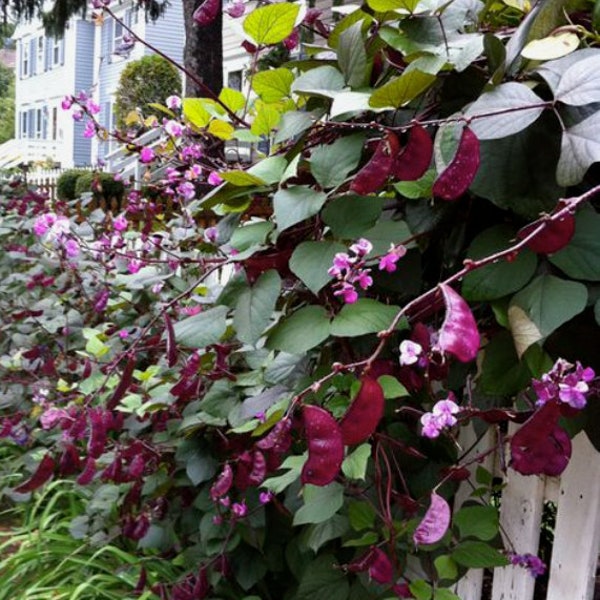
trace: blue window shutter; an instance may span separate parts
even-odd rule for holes
[[[49,37],[45,37],[44,42],[44,70],[47,71],[51,69],[51,65],[52,41]]]
[[[28,112],[28,118],[27,137],[31,139],[35,136],[35,110],[33,109],[29,109]]]
[[[61,39],[60,44],[60,64],[62,65],[64,64],[65,56],[65,40],[64,35]]]
[[[18,75],[21,80],[23,77],[23,70],[22,66],[23,58],[23,40],[19,40],[18,47],[17,45],[18,50],[17,55],[18,71]]]
[[[37,55],[35,43],[36,43],[36,38],[32,38],[29,42],[30,46],[29,69],[29,74],[33,76],[36,72],[37,67],[36,64],[36,53]]]
[[[104,59],[105,63],[108,64],[111,62],[112,42],[113,23],[113,19],[106,19],[102,27],[102,50],[101,54]]]
[[[44,106],[42,114],[42,135],[43,139],[47,139],[48,138],[47,134],[48,124],[48,107]]]

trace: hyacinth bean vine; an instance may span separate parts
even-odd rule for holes
[[[0,308],[5,316],[0,339],[1,437],[16,459],[2,468],[13,477],[3,495],[27,503],[50,479],[70,479],[90,491],[92,500],[75,525],[78,535],[96,545],[108,539],[139,552],[137,593],[164,599],[457,599],[453,586],[469,568],[516,565],[542,577],[546,558],[514,546],[498,526],[497,481],[480,463],[485,456],[507,449],[507,473],[559,476],[570,462],[572,437],[583,429],[597,447],[597,351],[600,218],[596,209],[600,183],[594,163],[600,158],[600,53],[591,4],[574,12],[549,0],[525,14],[513,3],[368,0],[331,20],[298,2],[266,3],[250,10],[240,1],[225,9],[241,23],[250,65],[247,94],[228,88],[204,98],[169,97],[143,125],[162,130],[159,143],[143,147],[125,131],[108,131],[97,120],[98,106],[88,91],[64,98],[63,108],[86,122],[85,135],[119,140],[147,166],[142,182],[131,182],[126,203],[115,214],[83,203],[54,202],[14,181],[2,187]],[[226,161],[224,147],[264,142],[252,163]],[[142,558],[158,554],[172,562],[172,579],[146,572]],[[463,427],[494,440],[484,451],[463,444]],[[209,26],[221,4],[206,0],[197,13],[198,27]],[[277,64],[276,59],[300,41],[304,40],[302,58]],[[453,503],[459,484],[473,491],[462,507]],[[109,2],[97,1],[96,18],[113,13]],[[209,227],[208,210],[220,220]]]

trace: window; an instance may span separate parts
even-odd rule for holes
[[[58,122],[58,107],[53,107],[52,110],[52,117],[51,138],[52,140],[56,140],[57,138]]]
[[[38,74],[45,72],[45,39],[42,35],[36,39],[36,71]]]
[[[61,61],[61,45],[63,40],[60,38],[54,38],[52,46],[52,66],[58,66]]]
[[[27,111],[22,111],[20,114],[20,138],[25,140],[28,136],[27,127],[28,119],[28,115]]]
[[[233,71],[228,73],[227,80],[227,87],[235,90],[242,91],[242,70],[237,71]]]
[[[35,110],[35,138],[40,140],[43,136],[43,109],[39,108]]]
[[[113,50],[117,49],[118,47],[122,45],[123,41],[123,37],[124,31],[123,25],[115,20],[114,22],[113,37]]]
[[[30,76],[30,47],[29,40],[23,39],[21,42],[21,74],[23,78]]]

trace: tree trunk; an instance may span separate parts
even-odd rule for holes
[[[203,27],[197,26],[192,17],[195,10],[205,0],[184,0],[183,5],[186,38],[184,50],[184,63],[187,69],[194,74],[214,93],[218,96],[223,86],[222,26],[223,27],[222,11],[219,11],[217,17],[209,26]],[[189,78],[186,78],[185,87],[185,97],[200,97],[205,95],[197,84]]]

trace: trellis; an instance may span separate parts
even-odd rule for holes
[[[501,475],[505,484],[502,493],[500,516],[502,531],[520,554],[528,553],[537,554],[539,544],[544,502],[551,501],[556,504],[557,510],[546,600],[593,600],[600,541],[600,456],[583,431],[573,439],[573,451],[570,463],[560,478],[522,476],[509,468]],[[491,597],[483,592],[484,574],[482,570],[471,570],[456,586],[455,593],[463,600],[533,600],[535,580],[524,568],[510,566],[494,569]],[[457,493],[456,504],[460,505],[469,495],[470,489],[465,486]],[[485,467],[492,469],[497,460],[488,455]],[[490,437],[480,442],[481,448],[489,447]],[[464,439],[465,446],[470,440]]]

